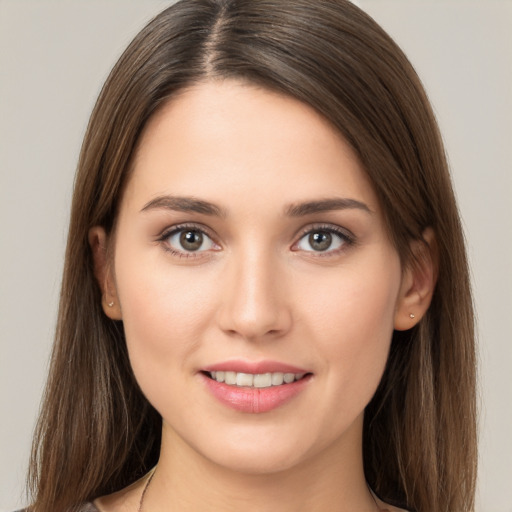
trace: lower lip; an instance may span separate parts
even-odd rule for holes
[[[222,403],[230,408],[240,412],[249,413],[262,413],[270,411],[283,405],[299,394],[305,387],[312,376],[308,375],[299,380],[292,383],[264,388],[240,387],[220,383],[202,374],[206,384],[211,393]]]

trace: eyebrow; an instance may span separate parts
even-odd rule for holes
[[[220,208],[214,204],[209,202],[192,197],[166,196],[159,196],[146,203],[141,212],[156,209],[164,209],[182,212],[194,212],[207,215],[218,216],[226,216],[225,212]]]
[[[372,215],[372,211],[364,202],[349,198],[326,198],[328,199],[317,200],[294,204],[291,205],[286,208],[286,213],[288,216],[297,217],[318,213],[337,210],[354,209],[358,209],[366,212]]]
[[[192,197],[182,196],[174,196],[167,195],[156,197],[144,205],[141,212],[157,209],[163,209],[181,212],[193,212],[201,214],[222,217],[227,216],[227,213],[220,207],[210,202]],[[358,209],[371,214],[373,213],[369,207],[363,202],[349,198],[326,198],[328,199],[316,200],[291,204],[285,208],[285,215],[293,217],[301,217],[316,213],[339,210],[352,209]]]

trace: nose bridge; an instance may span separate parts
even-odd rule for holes
[[[282,334],[288,330],[291,322],[291,313],[285,299],[286,295],[282,287],[283,284],[279,278],[280,269],[277,255],[260,244],[251,244],[241,249],[230,259],[228,274],[223,291],[223,302],[221,313],[221,326],[223,330],[235,333],[246,339],[254,339],[263,337],[267,335],[277,335]]]

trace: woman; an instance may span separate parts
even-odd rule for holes
[[[84,141],[75,188],[56,341],[44,405],[35,442],[31,476],[35,511],[214,510],[359,510],[472,511],[475,476],[474,336],[470,289],[462,233],[438,129],[421,84],[402,52],[370,18],[348,2],[185,0],[161,13],[136,37],[115,66],[99,97]]]

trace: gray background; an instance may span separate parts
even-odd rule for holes
[[[0,512],[7,512],[23,504],[23,484],[32,430],[35,422],[53,334],[74,170],[87,119],[100,87],[119,54],[144,23],[168,3],[161,0],[0,0],[0,421]],[[512,321],[512,171],[512,1],[506,0],[359,0],[359,5],[376,18],[403,48],[421,75],[435,108],[447,146],[469,246],[479,324],[480,356],[481,447],[478,508],[479,512],[512,512]]]

